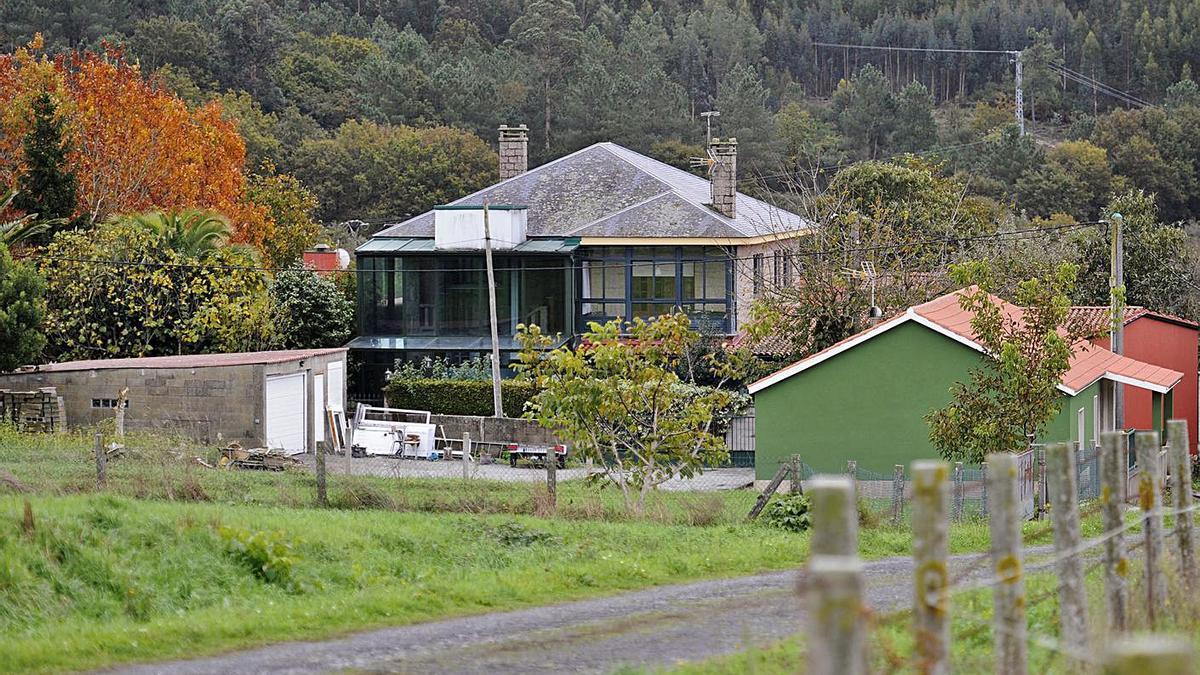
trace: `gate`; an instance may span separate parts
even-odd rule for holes
[[[732,417],[725,435],[725,440],[730,456],[729,464],[734,467],[745,468],[753,468],[755,464],[755,416],[751,415]]]

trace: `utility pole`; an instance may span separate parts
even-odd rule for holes
[[[1125,299],[1124,294],[1123,253],[1123,216],[1119,213],[1112,213],[1109,221],[1111,232],[1110,273],[1110,310],[1111,314],[1110,339],[1110,350],[1118,355],[1123,354],[1124,314]],[[1116,430],[1124,430],[1124,385],[1114,382],[1114,425]]]
[[[1015,114],[1021,137],[1025,135],[1024,106],[1024,101],[1022,83],[1023,74],[1022,53],[1018,51],[1011,52],[1014,58],[1015,68]]]
[[[494,417],[503,417],[502,396],[500,370],[500,358],[495,278],[492,253],[488,204],[486,199],[483,203],[483,220],[485,247],[485,256],[489,305],[491,342],[491,362],[493,391],[494,411]]]

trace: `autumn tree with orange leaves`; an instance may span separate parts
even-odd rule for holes
[[[32,123],[32,101],[46,91],[54,98],[71,139],[68,167],[78,178],[76,217],[85,223],[97,223],[113,214],[146,212],[153,209],[174,210],[192,207],[216,210],[228,217],[234,227],[235,240],[263,248],[275,226],[268,209],[247,199],[247,183],[243,170],[245,146],[233,123],[223,118],[221,104],[217,99],[190,111],[183,100],[144,76],[137,65],[126,62],[120,50],[107,45],[103,53],[79,52],[49,57],[41,53],[40,39],[35,39],[29,46],[0,57],[0,184],[13,185],[23,170],[22,142]]]

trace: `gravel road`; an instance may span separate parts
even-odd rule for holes
[[[803,615],[794,591],[799,573],[792,571],[653,588],[610,597],[377,630],[328,641],[287,643],[209,658],[135,666],[115,673],[321,673],[335,671],[437,674],[442,673],[485,673],[489,675],[528,673],[607,673],[622,665],[660,666],[722,654],[784,638],[801,630]],[[912,600],[912,558],[892,558],[866,563],[868,605],[883,612],[907,606]],[[978,555],[954,556],[952,578],[957,578]]]

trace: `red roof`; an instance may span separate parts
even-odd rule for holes
[[[962,308],[959,301],[962,294],[976,291],[975,286],[943,295],[923,304],[910,307],[907,312],[872,327],[791,365],[750,385],[749,390],[753,393],[804,370],[906,321],[914,320],[931,329],[979,351],[983,351],[970,325],[973,313]],[[1183,378],[1183,374],[1177,371],[1148,364],[1114,353],[1084,339],[1073,344],[1073,352],[1067,372],[1063,376],[1060,388],[1073,395],[1103,377],[1150,389],[1164,391],[1171,389]],[[993,295],[992,300],[999,305],[1002,313],[1010,322],[1021,322],[1023,309]]]
[[[1073,306],[1068,312],[1067,323],[1077,334],[1094,338],[1106,335],[1110,329],[1109,306]],[[1150,310],[1144,307],[1136,306],[1129,306],[1124,308],[1124,325],[1128,325],[1139,318],[1148,317],[1194,329],[1200,329],[1200,324],[1177,316]]]
[[[346,352],[346,348],[323,348],[321,349],[289,350],[215,354],[84,360],[24,367],[19,372],[63,372],[93,370],[197,368],[270,364],[280,363]]]

